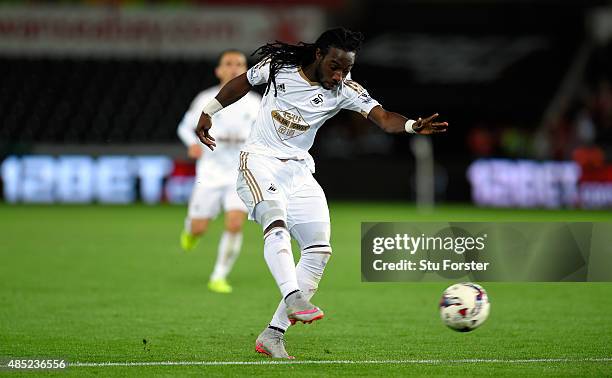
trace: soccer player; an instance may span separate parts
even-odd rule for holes
[[[177,133],[182,141],[187,147],[189,157],[197,159],[196,178],[188,208],[188,214],[180,240],[181,247],[186,251],[194,249],[200,238],[207,230],[210,220],[215,218],[222,207],[225,212],[225,230],[220,239],[215,267],[208,284],[209,290],[220,293],[229,293],[233,290],[226,279],[240,251],[242,242],[242,229],[247,209],[236,193],[237,166],[239,162],[240,149],[244,143],[257,116],[261,99],[258,94],[250,92],[230,106],[227,111],[214,115],[213,119],[216,126],[218,149],[215,153],[203,153],[203,146],[196,136],[195,131],[202,108],[232,79],[246,72],[247,64],[244,54],[236,50],[227,50],[221,54],[215,72],[220,84],[203,91],[197,95],[179,125]]]
[[[347,78],[363,39],[361,33],[338,28],[324,32],[314,43],[287,44],[278,42],[264,45],[256,51],[262,59],[259,63],[227,84],[203,109],[196,132],[201,141],[212,150],[218,145],[210,132],[215,114],[242,97],[254,86],[263,84],[267,86],[253,130],[241,152],[237,190],[248,209],[249,218],[257,221],[264,230],[264,258],[283,296],[269,324],[256,340],[256,351],[277,358],[290,358],[284,347],[284,334],[290,325],[299,322],[308,323],[323,318],[324,312],[309,301],[316,291],[324,269],[331,255],[329,212],[324,192],[313,177],[314,163],[308,152],[313,143],[316,131],[342,108],[358,112],[388,133],[432,134],[446,132],[448,123],[436,121],[438,114],[412,121],[399,114],[385,110],[361,85]],[[302,254],[296,267],[291,249],[291,236],[296,239]]]

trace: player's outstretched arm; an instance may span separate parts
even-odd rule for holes
[[[424,135],[446,132],[448,128],[448,122],[437,122],[436,119],[439,115],[438,112],[427,118],[419,118],[416,120],[410,120],[403,116],[397,113],[387,111],[377,104],[368,114],[368,118],[386,132],[391,133],[399,133],[403,132],[414,133]]]
[[[252,86],[248,81],[245,73],[228,82],[226,85],[224,85],[214,99],[204,107],[199,119],[196,130],[196,134],[202,143],[212,150],[216,147],[215,139],[210,135],[209,131],[212,126],[211,116],[218,111],[230,105],[246,95],[251,90]]]

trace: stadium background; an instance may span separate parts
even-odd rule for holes
[[[91,1],[5,1],[0,4],[0,159],[2,166],[0,216],[0,357],[65,357],[72,361],[260,361],[251,351],[252,340],[278,299],[262,258],[260,229],[250,222],[245,229],[245,248],[230,278],[237,293],[229,297],[214,296],[204,290],[221,226],[217,221],[198,252],[189,256],[179,254],[178,239],[195,170],[176,134],[176,127],[195,94],[216,82],[212,74],[218,52],[232,46],[249,53],[268,40],[311,41],[326,27],[341,25],[365,32],[366,40],[352,74],[388,109],[413,117],[437,112],[452,125],[448,134],[432,138],[386,135],[358,115],[343,111],[320,130],[312,152],[317,164],[317,176],[331,203],[334,260],[327,270],[316,302],[328,310],[329,318],[315,329],[295,328],[288,337],[289,349],[308,360],[409,360],[405,365],[324,365],[269,368],[265,366],[208,366],[205,374],[446,374],[610,375],[612,329],[608,315],[612,309],[609,283],[485,283],[494,302],[491,321],[472,335],[454,334],[438,324],[436,302],[446,283],[361,284],[358,253],[360,221],[609,221],[612,199],[612,4],[608,1],[398,1],[299,0],[223,1]],[[84,366],[73,374],[194,374],[189,366],[116,367],[113,371]],[[464,361],[475,358],[542,362],[477,366]],[[352,317],[350,303],[362,303],[367,325]]]
[[[264,42],[277,39],[291,42],[314,39],[327,26],[342,25],[364,31],[367,40],[352,74],[387,108],[413,117],[438,112],[453,125],[450,134],[436,138],[424,138],[433,143],[436,198],[441,201],[477,202],[484,205],[567,207],[609,207],[612,203],[612,170],[609,166],[612,136],[610,13],[604,2],[499,1],[440,2],[410,1],[352,2],[334,1],[188,2],[6,2],[2,4],[0,61],[4,74],[0,97],[0,159],[13,155],[162,155],[173,159],[173,167],[159,166],[163,180],[193,172],[174,130],[197,91],[216,83],[212,72],[218,52],[231,45],[242,49],[248,54]],[[322,129],[312,152],[318,163],[317,177],[331,199],[381,199],[414,200],[417,185],[415,157],[408,137],[388,136],[354,113],[342,112]],[[88,202],[95,199],[96,175],[76,164],[35,163],[3,165],[3,197],[10,202],[46,201]],[[150,201],[184,201],[191,181],[170,180],[177,184],[159,189]],[[524,161],[577,162],[576,172],[539,174],[543,165],[518,167]],[[492,169],[486,164],[470,176],[467,169],[476,159],[515,159],[503,169]],[[576,193],[563,200],[558,198],[568,174]],[[125,182],[124,188],[139,185],[138,174],[106,179]],[[136,191],[114,201],[131,201],[143,195]]]

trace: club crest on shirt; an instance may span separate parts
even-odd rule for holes
[[[311,105],[318,107],[322,105],[323,103],[323,94],[320,93],[318,94],[310,100]]]
[[[292,108],[287,110],[272,110],[271,114],[275,127],[277,133],[281,140],[286,140],[300,135],[307,131],[311,127],[305,121],[304,119],[296,108]]]

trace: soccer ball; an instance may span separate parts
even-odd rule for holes
[[[441,318],[444,324],[455,331],[464,332],[472,331],[482,325],[489,315],[490,305],[486,291],[479,285],[468,282],[451,285],[444,291],[440,302],[440,312]]]

